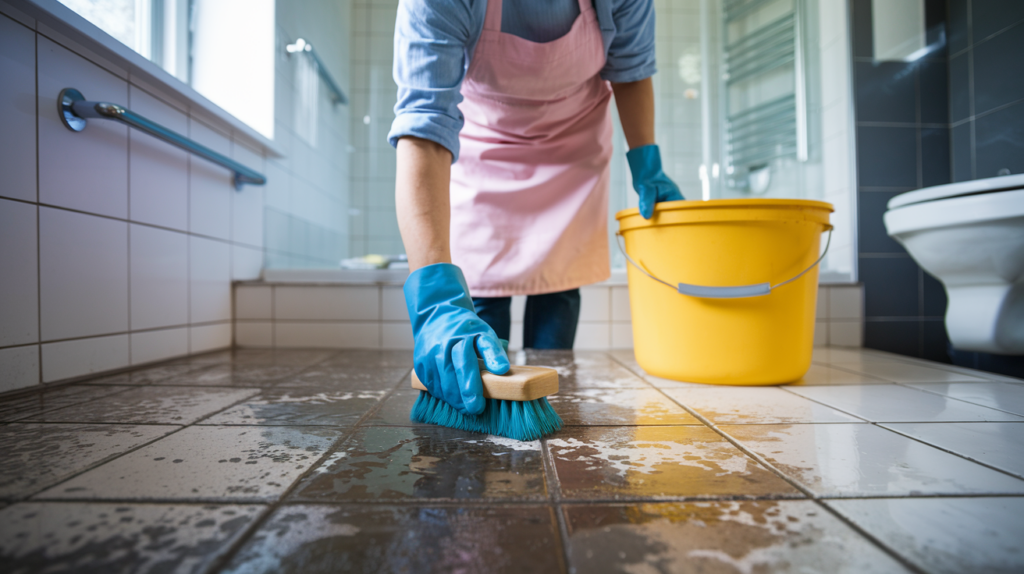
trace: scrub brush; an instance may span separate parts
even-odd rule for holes
[[[545,397],[558,392],[558,375],[555,369],[533,366],[512,366],[507,374],[499,376],[486,371],[481,360],[480,365],[486,406],[480,415],[464,415],[445,402],[432,396],[412,371],[412,387],[421,391],[409,416],[412,421],[501,436],[523,441],[537,440],[562,428],[563,422]]]

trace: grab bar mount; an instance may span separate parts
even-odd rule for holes
[[[232,171],[235,189],[240,191],[243,184],[264,185],[267,177],[236,161],[139,115],[119,105],[105,102],[86,101],[82,93],[73,88],[66,88],[60,91],[57,101],[59,115],[63,124],[70,130],[79,132],[85,129],[88,118],[114,120],[149,134],[163,141],[222,166]]]

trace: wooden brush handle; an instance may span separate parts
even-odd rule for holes
[[[486,371],[484,364],[481,360],[479,364],[483,382],[484,397],[493,399],[519,401],[531,401],[557,393],[559,381],[557,371],[551,368],[535,366],[512,366],[506,375],[496,375]],[[412,388],[427,391],[413,370],[411,377],[412,381]]]

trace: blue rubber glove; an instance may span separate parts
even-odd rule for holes
[[[465,415],[478,415],[484,410],[483,384],[478,364],[478,354],[484,361],[488,371],[500,375],[508,373],[510,362],[500,340],[490,326],[477,316],[463,274],[456,265],[439,263],[421,268],[410,274],[403,287],[414,336],[414,368],[417,376],[433,397],[443,400]]]
[[[629,150],[626,154],[632,177],[633,186],[639,195],[639,209],[641,214],[645,219],[649,219],[653,216],[655,204],[659,202],[685,200],[676,184],[663,172],[659,148],[654,143]]]

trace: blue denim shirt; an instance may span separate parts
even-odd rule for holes
[[[387,139],[394,147],[401,136],[413,136],[434,141],[450,150],[455,162],[459,154],[458,135],[465,121],[457,106],[462,100],[460,89],[482,29],[488,0],[401,0],[398,8],[394,44],[394,79],[398,86],[398,98],[395,108],[396,117]],[[653,0],[593,0],[607,56],[607,63],[600,73],[603,79],[617,83],[639,81],[655,74],[655,20]],[[579,13],[578,0],[503,0],[502,31],[539,43],[554,40],[568,32]]]

